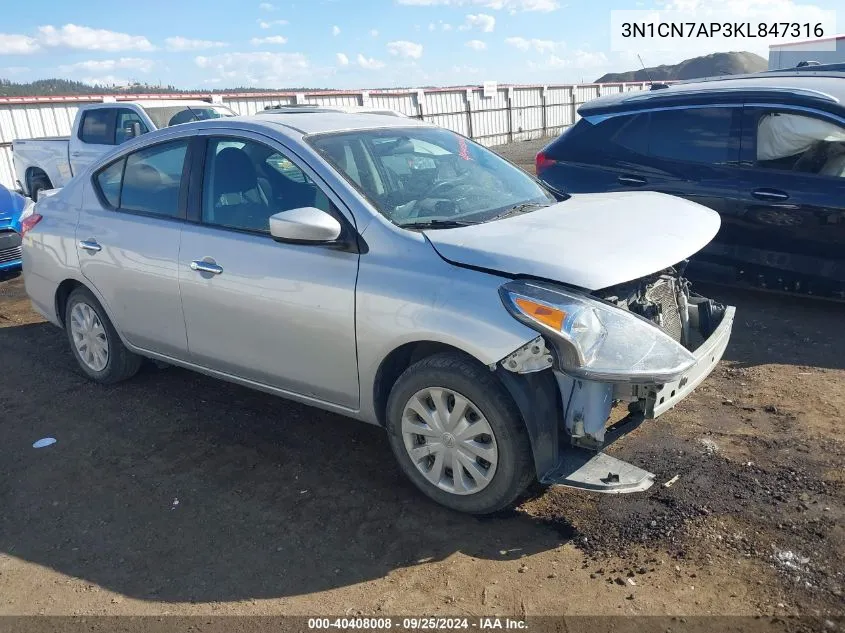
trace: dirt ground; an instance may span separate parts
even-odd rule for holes
[[[90,384],[76,369],[63,333],[30,311],[20,276],[0,282],[0,615],[37,614],[335,614],[694,615],[713,614],[842,616],[845,611],[845,444],[841,427],[845,413],[845,306],[713,287],[698,289],[737,308],[737,323],[725,359],[706,383],[676,409],[636,429],[612,446],[611,453],[656,472],[658,482],[646,494],[616,496],[593,495],[565,489],[538,490],[515,511],[484,520],[458,515],[428,502],[402,479],[380,429],[182,370],[145,367],[136,379],[110,388]],[[502,153],[529,166],[539,142],[507,147]],[[49,436],[58,439],[54,446],[33,450],[33,441]]]

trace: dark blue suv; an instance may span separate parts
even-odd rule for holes
[[[537,175],[554,189],[568,193],[650,190],[681,196],[711,207],[721,214],[722,225],[716,239],[689,263],[688,276],[841,299],[845,296],[845,72],[824,70],[775,72],[655,86],[649,91],[613,95],[585,103],[578,111],[582,118],[536,156]],[[642,235],[631,235],[631,242],[647,248],[650,226],[642,225]]]

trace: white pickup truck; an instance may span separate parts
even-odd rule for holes
[[[148,100],[135,102],[112,102],[80,106],[69,137],[52,137],[13,141],[12,146],[17,183],[23,193],[37,201],[39,191],[63,187],[70,179],[97,158],[125,141],[150,131],[182,123],[226,116],[235,116],[235,112],[225,106],[196,100]]]

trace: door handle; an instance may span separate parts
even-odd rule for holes
[[[790,197],[788,194],[782,191],[773,189],[757,189],[752,191],[751,195],[755,198],[768,201],[781,201],[786,200]]]
[[[644,178],[636,176],[632,176],[622,175],[617,179],[620,184],[631,186],[641,186],[646,184],[647,180]]]
[[[81,154],[81,152],[77,151],[73,152],[71,154],[72,157],[79,157]]]
[[[78,247],[89,252],[98,252],[102,250],[102,246],[97,243],[96,240],[91,239],[87,240],[83,240],[78,242]]]
[[[213,262],[199,260],[191,261],[190,268],[195,271],[205,272],[217,275],[221,274],[223,271],[222,267]]]

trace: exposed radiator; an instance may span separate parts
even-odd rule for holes
[[[659,306],[660,312],[656,320],[659,326],[676,341],[681,342],[683,337],[683,326],[678,299],[678,292],[675,279],[669,278],[663,278],[648,287],[645,293],[645,299]]]

